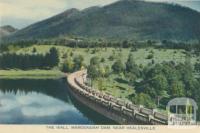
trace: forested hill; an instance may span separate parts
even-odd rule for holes
[[[200,40],[200,13],[192,9],[176,5],[164,3],[158,3],[141,1],[129,0],[121,0],[115,3],[102,7],[93,7],[80,11],[76,9],[71,9],[64,12],[48,19],[29,26],[23,29],[8,37],[7,39],[11,40],[30,39],[37,39],[57,37],[63,35],[73,35],[86,37],[90,37],[120,39],[134,39],[141,40],[145,39],[164,40],[179,40],[183,41],[188,40]]]

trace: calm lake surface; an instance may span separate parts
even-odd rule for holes
[[[95,112],[78,102],[69,94],[67,86],[65,80],[61,79],[57,80],[47,79],[49,80],[37,79],[0,79],[0,124],[115,124],[114,122]]]

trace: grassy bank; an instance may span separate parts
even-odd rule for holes
[[[0,78],[7,78],[11,79],[16,78],[39,78],[37,79],[44,78],[58,78],[64,76],[64,73],[63,73],[58,70],[38,70],[40,69],[33,70],[29,70],[25,71],[21,70],[16,70],[12,69],[10,70],[0,70]]]

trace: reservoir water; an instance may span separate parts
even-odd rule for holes
[[[94,111],[83,105],[77,101],[69,94],[67,85],[64,79],[55,79],[57,80],[51,79],[0,79],[0,124],[93,124],[115,124],[114,122],[108,119]]]

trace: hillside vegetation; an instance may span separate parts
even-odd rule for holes
[[[127,39],[148,40],[146,39],[161,40],[165,39],[168,40],[200,40],[200,13],[191,9],[177,5],[168,4],[164,3],[157,3],[140,1],[130,0],[122,0],[115,3],[102,7],[93,7],[83,10],[71,9],[64,12],[48,19],[29,26],[21,30],[7,38],[8,40],[35,39],[53,38],[54,37],[74,35],[79,36],[96,38],[123,39]]]

